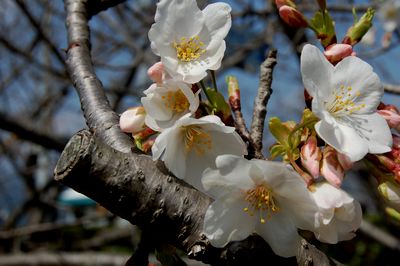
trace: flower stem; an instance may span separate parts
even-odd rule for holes
[[[210,70],[211,78],[213,86],[216,92],[217,91],[218,91],[216,80],[215,70],[214,72],[214,70]]]
[[[203,91],[206,96],[206,97],[208,101],[211,105],[213,104],[210,96],[203,80],[202,79],[199,83],[199,84]]]

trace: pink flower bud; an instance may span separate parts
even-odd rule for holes
[[[390,104],[389,106],[388,104],[385,108],[377,111],[379,115],[381,115],[387,122],[390,128],[396,128],[400,126],[400,115],[396,108],[391,108]]]
[[[145,111],[143,107],[136,107],[127,110],[121,114],[120,119],[120,127],[123,132],[135,134],[141,131],[145,128]]]
[[[337,157],[340,164],[345,171],[351,169],[353,165],[353,163],[350,159],[349,157],[344,154],[337,152]]]
[[[163,79],[163,63],[161,62],[157,62],[148,69],[147,73],[151,80],[157,83],[161,83]]]
[[[324,53],[325,57],[333,64],[334,64],[340,61],[344,58],[353,54],[353,50],[351,45],[347,44],[330,44],[326,49]]]
[[[278,9],[283,6],[286,5],[294,8],[296,7],[294,2],[290,0],[275,0],[275,3]]]
[[[400,151],[400,137],[396,135],[392,135],[393,141],[392,148],[395,149],[399,149]]]
[[[339,188],[341,185],[343,180],[344,174],[344,170],[338,160],[336,150],[329,146],[328,146],[324,149],[323,153],[323,157],[321,171],[321,175],[332,185]]]
[[[296,28],[307,27],[308,23],[302,13],[301,13],[296,9],[287,5],[284,5],[279,8],[279,14],[282,20],[287,24],[292,27],[298,27]]]
[[[317,141],[315,136],[310,136],[307,140],[305,144],[301,147],[301,162],[303,167],[311,174],[313,178],[317,178],[319,175],[320,161],[322,157],[322,155],[321,151],[319,147],[317,147]]]

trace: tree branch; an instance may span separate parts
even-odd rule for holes
[[[251,131],[250,135],[253,146],[255,150],[255,158],[263,158],[262,151],[262,143],[264,127],[265,119],[267,111],[266,106],[272,92],[271,86],[272,80],[273,69],[276,64],[276,60],[277,50],[271,50],[268,55],[267,59],[261,64],[260,69],[260,82],[257,95],[254,103],[253,116],[251,127]]]
[[[98,1],[72,0],[65,0],[65,7],[67,15],[66,20],[68,35],[67,68],[73,83],[79,95],[81,102],[81,106],[88,126],[92,132],[96,132],[97,135],[112,147],[120,151],[129,152],[132,145],[132,143],[128,136],[121,131],[118,126],[119,118],[117,114],[113,112],[106,97],[102,84],[95,74],[90,54],[90,45],[88,20],[91,14],[94,14],[109,5],[121,2],[108,0]],[[95,9],[95,11],[89,12],[87,6],[90,2],[89,8],[97,5],[95,3],[99,4],[99,9]]]
[[[144,155],[122,153],[110,147],[88,131],[81,131],[70,140],[62,154],[55,169],[55,179],[88,196],[115,214],[137,225],[151,234],[157,241],[156,245],[162,243],[169,243],[185,251],[189,257],[213,265],[241,265],[268,261],[272,263],[290,263],[295,261],[281,258],[273,254],[266,242],[259,236],[253,235],[242,241],[229,243],[224,249],[216,248],[210,245],[207,239],[202,233],[204,215],[212,199],[180,180],[168,174],[162,164],[157,164],[152,161],[151,157]],[[316,249],[306,247],[301,254],[310,258],[317,266],[322,261],[321,257],[329,261],[324,254]]]

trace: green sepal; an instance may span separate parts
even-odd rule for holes
[[[231,110],[229,105],[225,100],[224,96],[216,90],[211,88],[206,88],[206,94],[207,94],[210,105],[213,109],[212,112],[215,113],[221,113],[225,115],[231,115]]]
[[[321,10],[316,12],[314,16],[310,21],[309,24],[310,28],[314,31],[318,39],[320,39],[322,45],[325,47],[329,46],[331,44],[336,43],[335,23],[327,10],[325,9],[326,10]]]
[[[271,158],[269,159],[274,159],[280,156],[284,157],[283,156],[287,154],[287,148],[284,146],[280,144],[276,143],[277,144],[272,145],[269,150],[271,155]]]
[[[289,147],[288,141],[288,137],[291,131],[289,127],[282,122],[281,121],[280,119],[276,117],[272,117],[269,121],[269,129],[272,134],[277,140],[278,142],[287,148]]]
[[[365,14],[364,14],[358,21],[356,15],[354,18],[354,22],[353,26],[348,29],[344,42],[350,44],[350,45],[354,45],[359,42],[372,26],[372,21],[374,16],[375,10],[371,8],[368,8]]]

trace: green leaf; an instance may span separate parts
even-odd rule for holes
[[[311,30],[312,28],[316,34],[318,39],[320,39],[321,42],[324,47],[326,47],[331,44],[336,42],[335,24],[332,18],[327,10],[321,10],[316,12],[314,16],[311,20],[309,25],[310,25]]]
[[[282,123],[280,119],[276,117],[272,117],[269,121],[269,127],[270,131],[275,138],[276,138],[278,142],[286,147],[288,147],[288,137],[291,131],[285,123],[287,123],[288,122]]]
[[[283,145],[279,144],[275,144],[270,147],[271,160],[272,159],[274,159],[280,156],[282,156],[286,155],[287,149]]]
[[[224,96],[216,90],[211,88],[207,88],[206,91],[211,107],[212,106],[214,114],[215,113],[221,113],[225,116],[230,116],[231,114],[231,110],[229,105],[228,104],[225,100]]]

